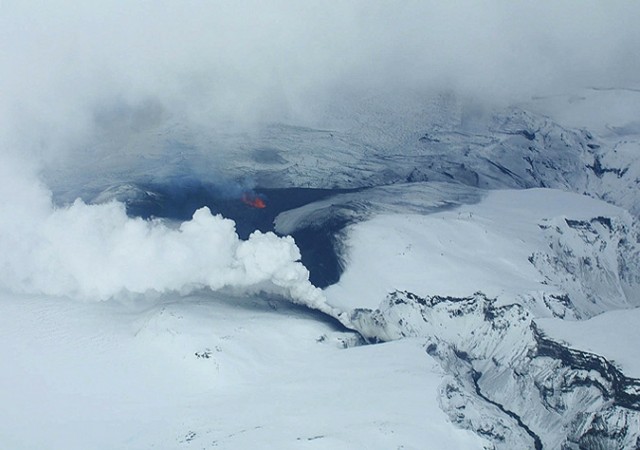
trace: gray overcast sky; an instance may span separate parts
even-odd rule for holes
[[[132,2],[99,0],[89,2],[0,0],[0,83],[4,134],[38,128],[51,135],[85,131],[97,108],[116,100],[131,104],[152,99],[167,110],[180,111],[186,116],[237,120],[274,119],[353,92],[415,92],[449,88],[486,101],[509,101],[537,94],[555,93],[581,86],[638,86],[640,79],[640,1],[425,1],[237,1],[213,2],[198,0]]]

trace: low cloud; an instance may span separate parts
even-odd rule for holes
[[[337,3],[278,1],[203,2],[194,0],[125,3],[105,0],[80,5],[67,1],[39,3],[4,0],[0,17],[0,85],[3,95],[3,126],[14,132],[31,135],[30,150],[38,154],[61,153],[84,134],[95,132],[95,121],[121,106],[142,109],[159,121],[169,114],[185,122],[242,127],[260,121],[293,121],[314,117],[314,112],[353,96],[416,93],[448,89],[489,102],[502,102],[588,85],[606,86],[632,84],[639,82],[640,3],[625,1],[514,2],[498,0],[486,2],[407,1],[403,2],[355,1]]]

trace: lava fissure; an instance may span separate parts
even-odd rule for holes
[[[247,205],[258,209],[262,209],[266,208],[266,203],[264,199],[260,196],[256,194],[252,193],[244,193],[241,198],[242,202]]]

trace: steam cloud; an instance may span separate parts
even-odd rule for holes
[[[0,221],[0,282],[3,287],[19,292],[67,295],[91,299],[106,299],[125,291],[135,293],[178,291],[183,292],[205,287],[215,290],[230,287],[262,289],[284,294],[296,301],[322,309],[323,297],[320,291],[309,283],[307,269],[299,262],[300,254],[291,237],[280,238],[272,233],[254,232],[245,242],[238,239],[233,221],[212,215],[206,207],[196,211],[192,219],[174,229],[160,222],[129,218],[123,204],[115,202],[98,205],[88,205],[79,200],[69,207],[57,209],[52,207],[46,189],[33,182],[15,184],[6,167],[2,172],[2,211],[13,215]],[[13,196],[7,189],[21,189]]]
[[[334,103],[373,92],[394,95],[449,89],[487,101],[506,101],[580,85],[608,85],[637,84],[640,65],[637,50],[640,46],[640,3],[627,1],[514,2],[498,0],[487,2],[400,1],[304,2],[204,2],[193,0],[126,3],[108,0],[81,3],[68,1],[33,2],[6,0],[0,3],[0,282],[2,287],[20,291],[105,299],[124,290],[134,292],[185,290],[206,285],[214,290],[226,286],[277,286],[299,301],[322,305],[321,293],[309,284],[307,271],[298,261],[299,253],[291,239],[256,233],[246,243],[238,240],[231,222],[201,210],[175,230],[161,223],[128,218],[121,204],[87,205],[79,201],[66,208],[54,208],[49,191],[36,174],[50,162],[92,158],[94,149],[80,145],[96,139],[96,123],[129,113],[129,127],[144,126],[147,121],[165,121],[169,115],[184,123],[242,128],[261,121],[313,121],[316,114]],[[118,105],[137,105],[134,111],[118,109]],[[104,139],[117,139],[117,126]]]

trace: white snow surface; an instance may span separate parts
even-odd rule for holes
[[[438,406],[437,391],[443,371],[416,341],[408,340],[379,345],[343,348],[356,337],[299,308],[271,302],[264,298],[244,299],[205,294],[188,297],[168,296],[151,301],[83,303],[65,298],[5,294],[0,295],[0,405],[0,441],[5,449],[177,449],[250,448],[279,449],[416,449],[435,448],[470,449],[483,447],[483,441],[470,432],[454,427]]]
[[[627,377],[640,378],[640,308],[608,311],[585,321],[565,321],[554,318],[535,319],[537,323],[545,334],[551,339],[565,343],[571,348],[597,354],[604,357],[618,366]]]
[[[365,308],[375,309],[388,293],[398,289],[410,291],[418,295],[468,296],[480,290],[490,297],[505,298],[512,301],[516,296],[550,289],[542,275],[528,259],[534,252],[545,249],[548,245],[539,225],[545,220],[560,217],[575,219],[587,219],[599,216],[628,216],[621,208],[585,196],[549,189],[491,191],[477,204],[464,205],[452,210],[427,215],[407,214],[378,215],[367,221],[350,226],[347,232],[346,269],[339,282],[325,290],[329,303],[342,309]]]

